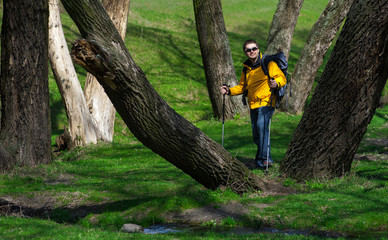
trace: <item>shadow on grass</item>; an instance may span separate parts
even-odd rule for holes
[[[157,214],[161,211],[177,210],[186,206],[197,206],[206,205],[213,201],[213,196],[199,184],[187,175],[140,144],[119,144],[104,144],[93,147],[81,149],[75,153],[76,158],[63,159],[53,166],[54,171],[47,174],[45,170],[37,171],[32,175],[28,173],[19,173],[9,185],[10,189],[22,183],[28,188],[33,188],[37,184],[41,186],[38,193],[33,193],[29,199],[15,197],[5,198],[0,198],[0,215],[15,215],[48,219],[61,223],[74,223],[91,214],[110,214],[119,215],[124,212],[131,211],[140,212],[143,208],[147,210],[143,217],[147,219],[149,212]],[[61,172],[55,174],[57,170]]]
[[[35,217],[43,219],[49,219],[59,223],[74,223],[85,217],[90,214],[98,214],[106,212],[120,211],[124,211],[131,207],[137,206],[137,205],[150,200],[154,200],[156,198],[142,198],[144,199],[130,200],[125,200],[113,202],[90,205],[85,205],[74,207],[67,207],[53,208],[43,207],[37,208],[20,205],[13,203],[4,199],[0,199],[1,215],[14,215],[26,217]]]
[[[193,35],[192,29],[188,27],[186,29],[189,34],[185,34],[177,33],[173,35],[173,32],[150,27],[142,27],[137,25],[129,24],[127,31],[129,38],[133,37],[136,41],[141,41],[140,45],[152,46],[152,50],[158,62],[155,63],[159,69],[163,65],[169,66],[164,70],[172,70],[172,73],[183,79],[191,79],[199,82],[206,86],[206,82],[198,76],[204,76],[199,45],[197,39],[192,39]],[[148,79],[151,71],[155,69],[155,65],[150,64],[142,67],[143,70]],[[148,52],[141,53],[142,49],[136,49],[131,52],[131,54],[136,55],[145,54],[150,55],[149,49],[143,49]],[[136,37],[140,31],[142,34],[140,38]]]
[[[282,126],[272,125],[271,128],[271,136],[270,134],[271,142],[271,154],[274,160],[280,161],[284,156],[284,154],[290,142],[292,137],[292,133],[296,127],[295,123],[287,122],[282,124]],[[256,154],[256,146],[253,141],[250,124],[246,124],[248,125],[244,127],[245,131],[243,132],[239,132],[229,133],[226,142],[226,148],[230,151],[234,152],[238,152],[239,150],[250,146],[249,148],[253,149],[252,153]],[[243,158],[250,157],[254,158],[254,156],[239,156]]]
[[[355,173],[357,176],[365,178],[369,180],[375,181],[380,183],[384,185],[388,180],[388,173],[387,175],[388,167],[388,154],[386,153],[382,153],[384,154],[380,154],[366,155],[362,156],[356,155],[353,164],[357,164],[358,166],[359,162],[361,166],[357,167],[358,168]]]

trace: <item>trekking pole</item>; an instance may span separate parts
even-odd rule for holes
[[[267,151],[267,155],[266,170],[266,174],[268,174],[269,155],[270,147],[269,148],[270,144],[270,137],[271,121],[271,117],[269,120],[269,131],[268,138]]]
[[[223,94],[223,102],[222,113],[223,111],[222,115],[223,113],[222,122],[222,146],[224,146],[224,129],[225,113],[225,95],[228,93],[224,93],[226,94]],[[223,86],[226,86],[227,88],[231,87],[229,86],[228,85],[224,83]]]
[[[270,143],[270,134],[271,124],[271,120],[272,116],[270,114],[269,123],[268,135],[267,150],[267,154],[266,169],[266,174],[268,174],[268,169],[269,159]],[[272,90],[271,88],[270,104],[271,108],[272,106]]]
[[[225,112],[225,94],[223,94],[223,109],[222,107],[223,111],[222,126],[222,146],[224,146],[224,128]]]

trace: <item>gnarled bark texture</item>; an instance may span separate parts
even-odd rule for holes
[[[98,135],[97,129],[94,126],[84,95],[82,88],[80,84],[71,58],[69,52],[63,31],[60,17],[59,2],[58,0],[49,0],[49,45],[49,57],[52,70],[63,101],[64,102],[69,125],[67,130],[65,130],[65,145],[70,149],[75,147],[93,143],[97,143]]]
[[[297,128],[280,169],[289,176],[298,179],[335,177],[343,175],[350,171],[353,157],[372,118],[378,105],[380,97],[388,76],[388,2],[384,0],[355,0],[350,10],[346,21],[332,54],[315,91],[310,104],[307,108]]]
[[[0,170],[4,171],[16,166],[34,166],[38,164],[51,162],[51,129],[49,117],[48,64],[48,55],[47,51],[48,39],[48,0],[23,0],[18,1],[3,1],[3,17],[1,37],[1,67],[0,90],[2,107],[0,137]]]
[[[158,94],[148,81],[144,73],[134,62],[109,17],[104,10],[98,0],[62,0],[64,6],[78,27],[82,35],[85,39],[75,42],[72,51],[73,59],[95,76],[103,87],[108,96],[132,133],[146,146],[189,175],[207,188],[214,189],[222,185],[228,186],[236,192],[242,192],[261,189],[266,191],[266,185],[252,173],[239,161],[234,158],[219,144],[213,141],[193,125],[173,110]]]
[[[209,95],[212,105],[214,116],[220,120],[223,116],[223,110],[225,113],[225,119],[232,119],[238,113],[241,115],[247,115],[248,111],[248,108],[243,106],[241,98],[227,98],[224,110],[223,109],[223,98],[219,90],[224,83],[230,86],[235,86],[237,82],[228,38],[223,17],[221,1],[219,0],[193,0],[197,32],[201,50],[202,57],[206,78]]]
[[[114,128],[115,115],[116,111],[108,96],[106,94],[103,88],[92,74],[88,73],[85,84],[85,95],[88,107],[92,116],[93,121],[96,128],[100,134],[98,138],[106,142],[110,142],[113,140]],[[129,10],[130,0],[103,0],[102,3],[104,8],[107,12],[114,24],[120,34],[121,37],[124,41],[126,33],[128,14]]]
[[[288,59],[290,51],[293,35],[299,14],[301,8],[304,0],[279,0],[275,14],[272,21],[267,40],[266,54],[274,54],[283,51],[286,57]]]
[[[282,109],[287,110],[295,114],[301,114],[307,99],[313,86],[314,80],[325,55],[341,25],[353,2],[353,0],[330,0],[328,4],[317,21],[312,28],[310,32],[306,43],[292,74],[292,98],[289,98],[288,105],[282,104]]]

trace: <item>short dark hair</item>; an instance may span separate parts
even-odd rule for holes
[[[243,51],[245,51],[246,44],[247,45],[252,43],[256,44],[256,45],[259,49],[259,45],[255,40],[249,39],[250,40],[246,40],[243,45]]]

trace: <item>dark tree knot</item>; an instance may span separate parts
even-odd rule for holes
[[[91,42],[85,39],[77,39],[73,44],[71,51],[71,56],[74,61],[96,77],[99,80],[104,80],[101,84],[105,84],[109,86],[113,90],[117,89],[117,85],[113,82],[114,78],[114,74],[112,73],[104,62],[105,60],[104,54],[100,51],[98,47]]]

